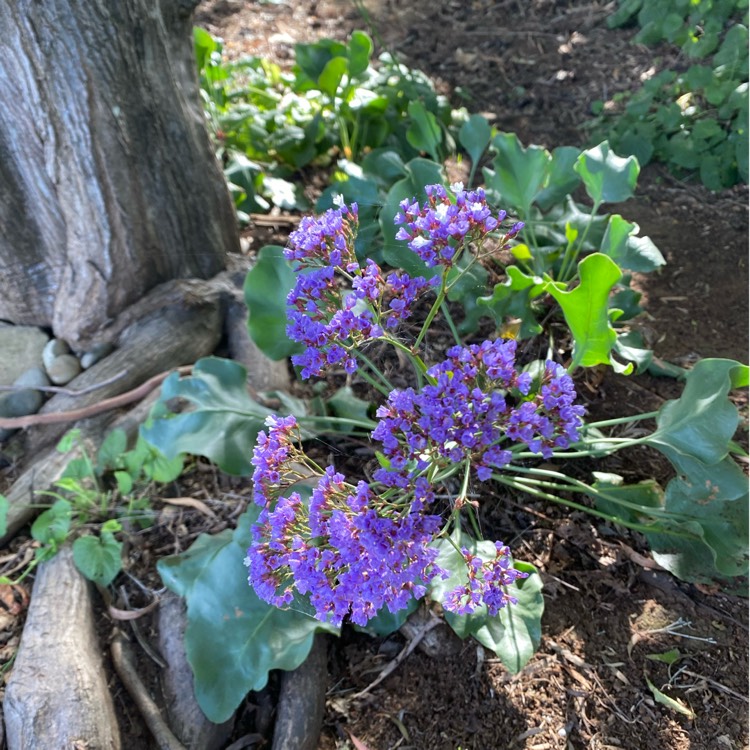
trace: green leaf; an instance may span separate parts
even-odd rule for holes
[[[127,436],[123,429],[116,429],[109,432],[102,443],[97,454],[97,474],[109,469],[119,468],[122,463],[122,456],[127,450]]]
[[[133,488],[133,479],[127,471],[115,471],[114,475],[118,491],[121,495],[125,496],[130,494]]]
[[[352,32],[348,47],[348,73],[351,78],[357,77],[367,70],[373,50],[373,43],[370,37],[364,32],[360,30],[356,30]]]
[[[578,268],[580,285],[571,291],[562,290],[552,281],[546,285],[547,290],[561,306],[564,316],[574,338],[573,359],[576,365],[587,367],[599,364],[612,364],[615,368],[620,367],[611,357],[611,351],[618,335],[610,323],[608,306],[610,291],[622,275],[618,266],[608,257],[599,253],[593,253],[579,263]]]
[[[669,665],[675,664],[682,656],[678,648],[674,648],[662,653],[649,654],[645,655],[647,659]]]
[[[112,582],[122,568],[121,559],[122,543],[116,540],[110,532],[103,531],[99,537],[89,535],[76,539],[72,546],[74,564],[84,576],[98,585],[106,587]]]
[[[70,530],[72,518],[72,506],[70,502],[60,498],[49,508],[41,513],[32,524],[31,531],[32,538],[44,545],[61,545],[65,540]]]
[[[163,382],[160,402],[166,402],[178,398],[188,400],[195,410],[166,418],[154,419],[152,424],[141,426],[141,435],[170,461],[183,453],[205,456],[218,465],[222,470],[235,475],[251,474],[253,470],[251,462],[252,452],[258,431],[262,428],[264,418],[273,412],[251,399],[246,388],[247,373],[244,367],[230,360],[211,357],[199,360],[194,367],[192,376],[180,378],[178,373],[173,373]]]
[[[637,374],[640,374],[648,369],[653,359],[653,352],[644,346],[643,339],[639,331],[631,331],[617,337],[615,346],[615,350],[622,360],[635,363]]]
[[[536,315],[531,303],[533,299],[543,293],[545,286],[542,278],[525,275],[517,266],[509,266],[506,270],[508,277],[506,281],[495,285],[492,295],[478,298],[477,303],[489,309],[498,324],[503,324],[507,318],[520,318],[520,325],[518,337],[522,339],[536,335],[542,331],[541,325],[537,322]]]
[[[637,224],[629,222],[619,215],[611,215],[609,219],[603,240],[600,248],[600,252],[610,257],[621,267],[634,271],[645,273],[653,271],[666,264],[666,260],[658,249],[648,237],[637,237],[639,229]]]
[[[603,202],[619,202],[624,201],[633,196],[635,187],[640,169],[636,158],[632,156],[625,158],[618,156],[610,149],[609,145],[606,141],[582,153],[577,160],[575,169],[581,177],[589,197],[598,205]]]
[[[194,674],[195,695],[198,703],[209,720],[220,723],[229,719],[249,691],[262,689],[266,685],[269,672],[275,669],[292,670],[299,666],[308,655],[316,631],[338,632],[301,611],[273,607],[260,600],[248,584],[246,568],[243,563],[250,538],[249,529],[260,509],[254,506],[242,516],[235,532],[225,531],[213,536],[201,535],[184,554],[161,559],[156,566],[166,586],[187,600],[186,654]]]
[[[459,141],[468,154],[472,162],[472,166],[474,169],[480,160],[490,141],[492,133],[492,129],[487,120],[483,115],[475,114],[470,116],[468,120],[464,122],[459,131]]]
[[[747,386],[748,368],[733,360],[725,359],[705,359],[698,362],[685,378],[686,386],[679,399],[666,402],[661,408],[657,417],[657,429],[646,439],[649,444],[671,456],[675,453],[693,457],[709,465],[719,462],[728,454],[730,441],[736,431],[739,421],[737,409],[727,396],[730,389]]]
[[[332,415],[337,417],[370,422],[369,411],[371,406],[370,402],[364,400],[357,397],[350,386],[345,386],[340,388],[328,399],[327,403]],[[341,433],[350,433],[356,428],[352,425],[338,425],[334,428]]]
[[[248,328],[251,338],[270,359],[281,360],[300,350],[300,345],[290,340],[286,334],[287,320],[287,296],[295,284],[296,275],[291,265],[283,256],[283,247],[270,245],[261,248],[255,265],[247,274],[244,285],[244,299],[249,311]]]
[[[5,495],[0,494],[0,537],[4,537],[7,532],[7,516],[9,509],[10,505],[8,500]]]
[[[318,85],[321,91],[332,99],[335,97],[342,79],[347,72],[348,64],[347,59],[343,57],[335,57],[328,61],[317,80]]]
[[[517,598],[519,603],[503,608],[496,617],[488,617],[486,605],[482,605],[472,615],[456,615],[446,611],[445,620],[462,639],[471,635],[483,645],[496,653],[508,670],[514,673],[520,671],[537,650],[541,639],[541,619],[544,607],[541,578],[533,565],[517,561],[513,565],[518,569],[529,574],[526,579],[518,580],[508,588],[508,593]],[[450,590],[467,582],[467,572],[463,557],[456,548],[467,548],[483,560],[495,559],[495,544],[487,541],[477,541],[456,528],[451,536],[452,541],[444,539],[434,544],[439,550],[437,564],[449,573],[449,578],[433,582],[430,588],[430,597],[435,601],[441,602]]]
[[[660,703],[668,708],[686,716],[691,720],[695,720],[695,713],[688,707],[680,701],[671,698],[661,691],[645,676],[646,682],[656,702]]]
[[[335,58],[343,58],[346,63],[347,49],[343,43],[328,39],[324,39],[312,44],[299,43],[295,45],[295,62],[304,74],[313,82],[317,83],[319,79],[329,62]]]
[[[545,187],[535,196],[534,201],[544,212],[554,205],[561,202],[577,188],[581,181],[580,177],[575,171],[574,166],[580,154],[580,149],[573,147],[558,147],[553,150],[552,159],[548,168],[548,177],[545,183]]]
[[[442,141],[442,133],[436,117],[419,101],[411,101],[408,106],[408,114],[411,120],[406,136],[408,143],[418,151],[428,153],[436,163],[440,161],[439,147]]]
[[[56,446],[57,451],[64,454],[72,450],[78,442],[81,433],[80,429],[73,429],[65,433]]]
[[[501,133],[493,138],[492,145],[497,153],[492,163],[495,171],[484,169],[487,187],[497,192],[503,205],[517,210],[523,219],[528,217],[532,203],[545,184],[552,158],[548,151],[540,146],[532,145],[525,150],[514,133]]]

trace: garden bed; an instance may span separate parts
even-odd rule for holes
[[[340,638],[328,637],[328,691],[319,750],[360,750],[352,736],[371,750],[397,748],[559,750],[683,750],[699,748],[738,750],[747,745],[748,622],[746,601],[716,586],[687,584],[658,569],[642,537],[579,512],[498,490],[493,502],[483,502],[480,519],[488,539],[503,538],[517,557],[538,567],[544,583],[545,610],[540,650],[519,674],[511,674],[494,655],[471,639],[462,642],[444,625],[438,625],[388,678],[370,688],[386,664],[421,635],[418,629],[376,639],[345,627]],[[592,102],[628,89],[660,59],[680,63],[673,49],[630,44],[634,31],[605,28],[612,3],[544,2],[365,2],[377,49],[394,51],[403,62],[428,74],[452,103],[486,115],[499,130],[516,133],[524,144],[584,146]],[[703,357],[724,357],[747,362],[747,186],[738,186],[716,194],[695,183],[681,182],[657,164],[642,171],[636,196],[617,209],[652,239],[668,260],[661,272],[634,277],[646,310],[638,328],[661,360],[687,368]],[[232,528],[250,498],[249,480],[226,477],[200,458],[153,503],[161,510],[155,527],[130,535],[128,558],[132,579],[121,589],[115,608],[133,609],[151,604],[146,593],[162,586],[155,569],[156,559],[185,550],[202,533]],[[223,38],[228,56],[261,55],[287,67],[294,59],[294,44],[328,37],[343,40],[366,23],[349,2],[331,0],[271,3],[212,0],[199,6],[196,23]],[[623,378],[602,367],[577,378],[580,399],[594,420],[656,410],[684,388],[674,379],[642,375]],[[269,687],[241,705],[227,748],[260,747],[270,735],[271,708],[280,691],[280,674],[274,672]],[[657,452],[639,447],[610,458],[600,467],[634,481],[651,476],[666,483],[672,469]],[[277,211],[243,231],[247,255],[270,243],[284,245],[299,216]],[[113,701],[126,746],[147,748],[152,741],[131,696],[118,686]],[[25,603],[17,590],[3,589],[5,605],[3,663],[12,662]],[[158,693],[159,667],[134,643],[138,670],[149,691]],[[24,557],[36,544],[21,534],[10,543],[11,565]],[[97,618],[102,642],[110,640],[113,611],[102,608]],[[312,192],[319,192],[323,178],[312,166],[304,169]],[[133,639],[153,642],[148,614]],[[732,396],[747,424],[746,394]],[[345,447],[336,458],[337,466],[356,463]],[[680,702],[661,705],[650,685]],[[104,658],[111,681],[120,686],[108,653]],[[437,340],[448,339],[448,331],[437,331]],[[271,385],[285,378],[276,370]],[[324,452],[340,450],[334,440]],[[3,471],[13,479],[13,462]]]

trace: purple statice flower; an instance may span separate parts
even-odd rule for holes
[[[395,224],[400,226],[395,238],[399,240],[406,240],[410,249],[414,252],[430,267],[441,265],[449,268],[454,265],[461,250],[471,242],[479,242],[485,235],[496,230],[506,217],[506,211],[500,211],[495,217],[487,204],[485,192],[480,188],[474,191],[465,190],[462,183],[452,184],[450,194],[441,184],[425,186],[427,200],[421,207],[415,199],[406,199],[399,204],[400,210],[394,220]],[[503,238],[504,242],[516,235],[523,225],[517,225]]]
[[[539,390],[531,394],[532,379],[529,373],[518,373],[515,363],[516,341],[499,339],[465,347],[456,346],[447,351],[447,360],[427,370],[431,382],[419,389],[394,390],[376,413],[380,420],[371,436],[382,443],[383,453],[390,463],[389,468],[378,468],[373,477],[387,486],[405,488],[432,463],[461,463],[468,460],[480,482],[489,479],[493,471],[508,464],[513,454],[502,444],[508,440],[527,444],[530,450],[549,458],[554,448],[565,448],[577,439],[584,407],[574,405],[575,391],[572,380],[561,366],[547,361]]]
[[[390,469],[377,469],[375,479],[389,486],[406,487],[411,481],[412,476],[423,472],[433,460],[457,463],[470,459],[480,480],[487,479],[493,467],[500,467],[510,462],[511,452],[498,447],[510,407],[504,394],[513,389],[525,394],[530,388],[530,376],[517,373],[514,364],[516,341],[500,339],[466,347],[456,346],[447,351],[447,360],[431,368],[427,374],[432,381],[417,392],[412,389],[394,390],[376,413],[380,420],[371,437],[382,442],[384,455],[390,460]]]
[[[547,360],[538,393],[531,400],[522,404],[512,412],[509,418],[507,434],[510,438],[527,444],[532,452],[539,453],[545,458],[552,457],[554,448],[564,449],[578,440],[578,432],[583,423],[582,418],[585,411],[584,407],[574,404],[576,393],[574,384],[572,379],[562,366]]]
[[[348,206],[342,203],[338,209],[330,209],[318,218],[307,216],[303,217],[298,226],[289,236],[289,245],[284,251],[285,258],[290,261],[301,261],[308,265],[343,266],[356,262],[354,243],[358,228],[358,207],[355,202]]]
[[[466,547],[461,550],[468,572],[468,582],[449,591],[442,605],[447,610],[461,615],[473,613],[482,604],[487,605],[487,614],[491,617],[496,616],[501,609],[509,604],[517,604],[517,599],[507,593],[507,587],[516,580],[526,578],[528,574],[520,571],[513,567],[509,548],[497,541],[495,545],[496,550],[495,557],[488,561],[483,561],[479,556],[473,555]]]
[[[268,507],[272,501],[273,497],[281,491],[290,478],[289,466],[294,458],[298,458],[298,451],[293,442],[293,436],[299,432],[295,416],[280,417],[272,415],[266,418],[265,425],[269,428],[268,432],[259,431],[251,462],[255,468],[252,479],[253,483],[253,496],[255,504]]]
[[[369,340],[384,336],[383,325],[390,329],[411,315],[411,307],[422,292],[440,282],[393,272],[385,280],[378,264],[368,258],[365,267],[360,267],[354,254],[353,241],[356,228],[356,204],[351,209],[343,205],[337,210],[330,210],[319,219],[304,220],[290,238],[291,245],[285,252],[287,259],[298,261],[298,272],[294,286],[287,298],[289,324],[286,329],[289,338],[305,345],[304,353],[292,355],[292,362],[301,368],[301,377],[322,376],[328,367],[339,366],[351,374],[358,367],[351,350]],[[341,276],[351,281],[351,291],[343,287]]]
[[[289,604],[294,590],[308,596],[317,618],[339,626],[347,616],[362,626],[385,605],[393,612],[403,609],[411,598],[423,596],[428,583],[436,576],[446,575],[435,563],[438,551],[429,545],[440,528],[441,517],[412,510],[399,510],[382,503],[367,483],[361,481],[355,488],[346,483],[343,476],[329,466],[313,491],[308,507],[294,493],[288,498],[281,498],[273,510],[265,509],[253,529],[253,541],[246,559],[251,584],[262,599],[278,606]],[[423,501],[431,500],[430,490],[423,488]]]

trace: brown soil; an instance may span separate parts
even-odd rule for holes
[[[746,601],[715,588],[691,586],[653,569],[642,539],[582,514],[506,496],[499,502],[485,504],[482,519],[485,528],[542,571],[546,606],[541,647],[527,667],[515,677],[473,641],[460,642],[442,625],[436,630],[444,655],[431,657],[417,648],[393,674],[357,701],[350,696],[368,686],[407,642],[400,634],[377,640],[347,629],[331,644],[329,700],[319,750],[459,750],[740,750],[748,745],[748,621]],[[385,45],[407,64],[425,70],[454,103],[491,116],[499,129],[516,132],[524,142],[548,146],[583,145],[591,101],[631,87],[658,57],[666,63],[674,52],[631,45],[632,31],[605,28],[612,3],[565,0],[459,0],[366,1],[379,52]],[[739,187],[714,195],[695,184],[683,184],[658,165],[642,171],[636,198],[615,209],[651,237],[669,260],[662,274],[638,279],[648,308],[642,325],[658,357],[685,366],[704,356],[748,360],[747,187]],[[355,28],[367,28],[360,15],[344,0],[287,0],[278,4],[233,0],[208,0],[200,6],[196,22],[225,39],[228,55],[265,55],[284,65],[292,64],[294,43],[329,37],[344,39]],[[202,531],[232,524],[246,502],[248,483],[226,478],[199,460],[193,473],[168,488],[176,498],[199,498],[220,516],[220,526],[189,507],[165,505],[155,533],[140,535],[131,555],[145,585],[160,587],[154,568],[157,557],[185,548]],[[601,417],[652,410],[681,391],[677,382],[649,377],[607,378],[581,385],[590,412]],[[151,740],[128,696],[122,687],[116,690],[116,705],[131,748],[149,748]],[[665,466],[649,454],[631,453],[611,468],[629,477],[664,476]],[[6,604],[0,612],[0,665],[11,662],[18,638],[17,613]],[[232,741],[253,733],[269,695],[255,695],[242,708]],[[247,235],[253,247],[286,241],[283,228],[253,227]],[[645,679],[695,712],[692,719],[656,702]],[[671,667],[648,657],[677,648],[683,657]],[[139,665],[149,686],[155,684],[157,670],[145,655]],[[18,536],[5,553],[30,549],[28,537]],[[102,617],[102,641],[108,640],[109,621]],[[0,586],[0,604],[14,593]],[[132,598],[132,607],[149,603]]]

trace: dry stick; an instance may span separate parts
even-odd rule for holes
[[[39,414],[10,418],[0,418],[0,429],[17,429],[46,424],[56,424],[85,419],[109,410],[121,407],[142,399],[165,380],[173,372],[177,372],[184,376],[192,371],[192,365],[173,369],[156,375],[134,389],[91,405],[70,411]]]
[[[373,689],[385,679],[407,658],[426,635],[426,634],[443,621],[432,614],[432,619],[427,622],[416,634],[412,639],[392,661],[387,664],[376,679],[369,685],[361,691],[351,697],[352,700],[361,698]]]
[[[135,702],[142,715],[144,720],[161,750],[186,750],[185,746],[175,737],[162,717],[159,709],[148,693],[139,676],[133,664],[132,653],[123,634],[119,630],[115,630],[115,634],[111,644],[111,652],[115,668],[126,689]]]

